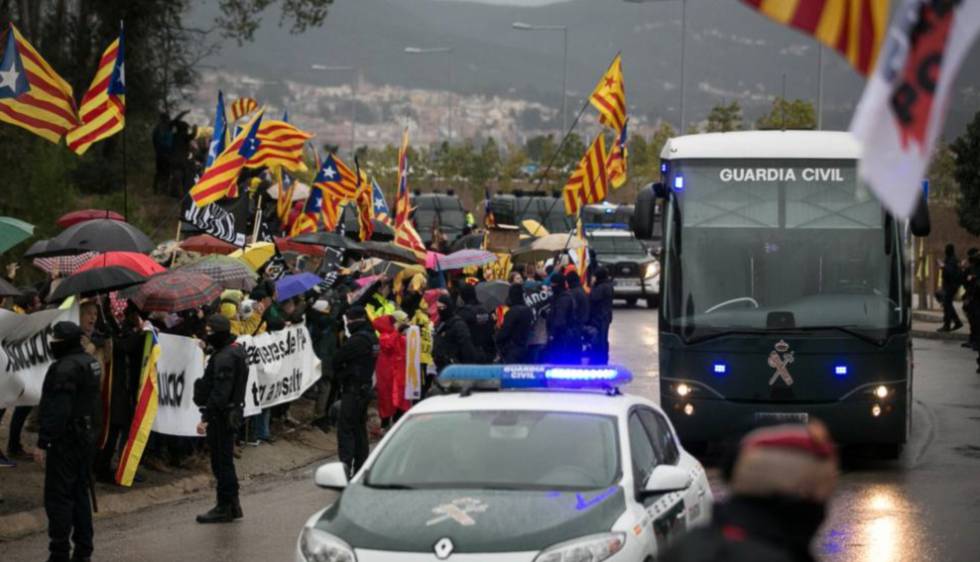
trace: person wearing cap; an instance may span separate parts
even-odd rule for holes
[[[559,271],[552,274],[550,284],[553,295],[547,321],[548,340],[546,356],[548,362],[556,364],[575,364],[580,362],[580,344],[581,340],[578,331],[573,328],[575,320],[575,302],[572,296],[566,289],[565,278]]]
[[[350,337],[338,350],[333,359],[334,374],[341,390],[341,406],[338,427],[338,456],[345,466],[349,477],[353,476],[363,464],[367,458],[369,451],[367,428],[367,409],[372,396],[372,380],[380,350],[378,339],[363,306],[355,305],[348,309],[346,317]]]
[[[73,322],[61,321],[53,326],[50,344],[51,354],[55,360],[48,369],[43,383],[39,409],[39,429],[37,446],[34,451],[34,460],[45,468],[44,493],[44,504],[48,519],[50,562],[88,561],[92,555],[94,534],[89,492],[92,484],[91,465],[95,449],[95,418],[98,407],[102,370],[99,361],[84,351],[82,344],[82,330]],[[75,545],[72,554],[70,538]]]
[[[723,472],[731,495],[727,501],[714,507],[711,525],[682,536],[660,559],[669,562],[736,561],[793,561],[806,562],[815,560],[809,546],[825,517],[827,506],[838,480],[838,458],[836,449],[825,426],[818,421],[805,425],[781,425],[758,429],[745,436],[732,463]]]
[[[244,349],[236,343],[229,320],[217,312],[209,316],[205,324],[206,340],[210,353],[203,377],[194,384],[193,401],[201,410],[201,419],[197,427],[198,434],[205,435],[210,452],[212,471],[217,482],[217,503],[212,509],[196,518],[198,523],[219,523],[230,522],[243,516],[239,498],[239,486],[234,464],[233,455],[235,436],[242,425],[245,393],[248,371]]]

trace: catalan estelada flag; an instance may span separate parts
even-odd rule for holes
[[[347,167],[336,155],[330,154],[323,162],[314,180],[314,186],[323,189],[326,195],[341,200],[355,198],[357,193],[358,179],[354,171]]]
[[[863,76],[868,76],[873,67],[885,33],[889,15],[889,0],[741,0],[747,5],[776,21],[812,35],[822,43],[838,51]]]
[[[268,120],[262,123],[257,134],[260,141],[259,150],[246,162],[246,167],[251,168],[267,167],[271,168],[282,167],[291,171],[303,171],[307,170],[303,157],[303,152],[306,142],[312,138],[312,134],[301,130],[286,121]]]
[[[21,127],[54,143],[59,143],[63,136],[79,125],[78,117],[71,86],[65,82],[26,40],[12,24],[0,42],[3,46],[3,53],[0,57],[0,120]]]
[[[228,142],[228,131],[227,118],[224,101],[223,94],[219,89],[212,135],[210,143],[205,167],[210,167],[214,161],[223,151]]]
[[[191,198],[197,206],[202,207],[226,197],[237,197],[237,182],[238,176],[246,161],[258,151],[260,144],[257,134],[262,118],[263,111],[259,111],[233,141],[205,171],[190,191]]]
[[[124,486],[131,486],[152,428],[157,413],[158,401],[157,376],[157,364],[161,351],[157,335],[153,330],[148,330],[146,334],[137,400],[126,444],[121,454],[115,477],[117,484]]]
[[[585,154],[572,174],[563,190],[566,214],[571,215],[577,214],[582,205],[596,203],[604,200],[608,189],[608,173],[606,165],[608,159],[603,135],[600,133]]]
[[[407,221],[410,213],[410,203],[408,195],[407,181],[408,175],[408,158],[407,154],[409,143],[408,129],[406,127],[403,131],[402,143],[399,150],[397,163],[398,181],[398,188],[396,198],[395,213],[395,222],[396,226]]]
[[[357,193],[355,201],[358,212],[359,234],[361,240],[370,240],[373,234],[374,228],[373,222],[374,214],[374,205],[373,188],[366,175],[357,165],[358,180]]]
[[[609,67],[596,86],[590,97],[590,102],[600,113],[599,119],[602,124],[613,128],[618,132],[624,129],[626,122],[627,109],[621,55],[617,54]]]
[[[623,128],[616,138],[612,149],[609,154],[607,164],[607,172],[609,184],[615,189],[624,185],[627,179],[627,133],[628,119]]]
[[[88,90],[83,97],[79,111],[79,118],[83,124],[68,132],[66,139],[68,147],[78,155],[83,155],[91,145],[122,130],[125,124],[125,77],[124,52],[124,33],[122,29],[118,38],[110,44],[101,57],[95,76]]]
[[[233,123],[245,116],[255,111],[259,108],[259,104],[255,99],[248,97],[241,97],[232,102],[230,109],[230,121]]]
[[[374,218],[385,224],[390,225],[392,224],[392,220],[389,208],[386,202],[382,188],[378,185],[376,181],[372,181],[373,201],[373,210]]]
[[[300,234],[319,231],[320,227],[320,223],[324,208],[324,203],[325,195],[323,189],[316,187],[311,187],[309,195],[306,200],[302,211],[293,223],[290,232],[290,236],[296,236]]]

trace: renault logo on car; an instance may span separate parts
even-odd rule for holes
[[[454,550],[454,545],[450,538],[445,537],[436,542],[433,549],[437,558],[444,561],[450,557]]]

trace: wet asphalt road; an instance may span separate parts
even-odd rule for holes
[[[980,375],[975,374],[975,354],[959,347],[959,343],[921,340],[915,341],[915,403],[912,439],[899,460],[890,462],[848,459],[828,521],[815,544],[815,552],[824,560],[889,562],[903,560],[976,560],[980,555],[980,534],[977,530],[980,517]],[[312,467],[277,478],[248,483],[243,490],[244,520],[230,525],[206,526],[195,524],[193,516],[210,508],[212,497],[195,499],[96,523],[96,560],[156,562],[175,560],[255,561],[292,560],[297,533],[308,516],[327,504],[335,496],[312,485]],[[631,368],[637,378],[629,390],[658,400],[656,313],[642,309],[617,309],[611,337],[612,359]],[[46,549],[45,537],[38,535],[12,543],[0,544],[0,560],[42,560]]]

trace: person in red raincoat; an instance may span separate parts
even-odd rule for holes
[[[376,387],[378,411],[383,429],[390,427],[400,413],[408,410],[412,404],[405,398],[405,380],[406,348],[405,337],[401,330],[406,324],[397,322],[394,315],[385,315],[374,320],[372,324],[379,335],[380,351],[376,366]]]

